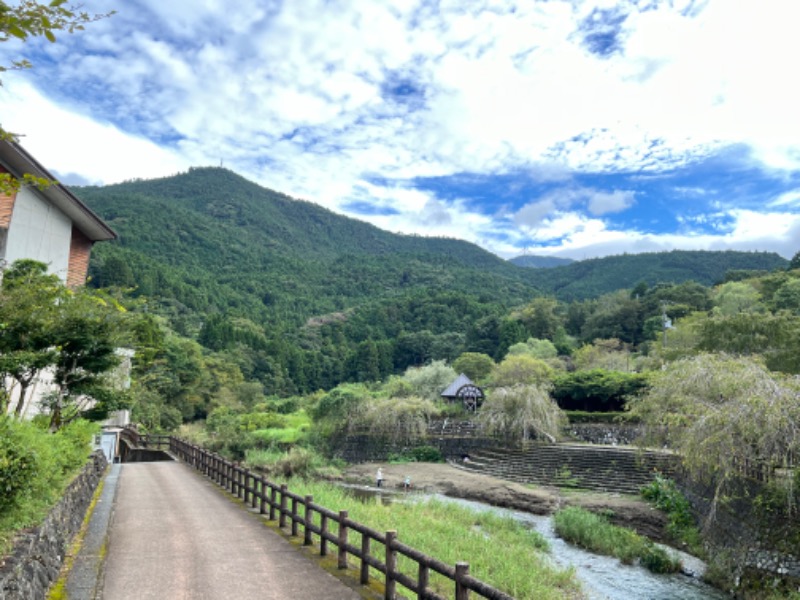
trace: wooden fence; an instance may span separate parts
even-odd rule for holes
[[[372,570],[383,575],[386,600],[394,600],[398,584],[413,592],[418,600],[448,600],[430,589],[431,572],[439,574],[453,583],[455,600],[468,600],[471,591],[488,600],[515,600],[511,596],[471,576],[468,563],[460,562],[453,567],[400,542],[396,531],[379,532],[349,518],[346,510],[334,511],[314,503],[312,496],[301,496],[290,491],[286,485],[271,482],[262,475],[197,446],[171,436],[143,436],[139,439],[142,446],[166,449],[241,500],[246,505],[273,520],[277,519],[280,528],[289,530],[293,536],[303,535],[303,545],[312,546],[316,538],[321,556],[329,555],[329,546],[335,547],[339,569],[347,569],[349,556],[358,559],[361,584],[367,584]],[[398,565],[399,557],[405,557],[416,571],[415,576],[402,572]],[[360,538],[360,543],[352,543],[351,532]]]

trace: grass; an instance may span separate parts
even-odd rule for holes
[[[638,561],[643,566],[656,573],[668,573],[680,571],[680,562],[663,549],[654,545],[651,541],[631,530],[613,525],[604,517],[578,507],[568,507],[554,514],[555,531],[561,537],[569,542],[596,553],[616,557],[626,564],[632,564]]]
[[[40,423],[17,421],[0,415],[0,481],[3,485],[0,495],[0,557],[5,556],[11,549],[14,537],[18,531],[40,524],[50,510],[61,498],[64,490],[85,465],[90,452],[91,435],[98,429],[97,425],[83,421],[75,421],[55,434],[48,433],[46,425]]]
[[[559,600],[583,597],[571,570],[561,570],[551,565],[546,556],[547,544],[540,534],[511,519],[488,512],[477,512],[468,508],[432,499],[416,503],[396,503],[389,505],[360,501],[333,484],[294,480],[290,481],[290,490],[303,495],[313,495],[315,503],[336,511],[347,510],[350,518],[381,532],[395,529],[401,542],[451,565],[461,561],[469,562],[471,575],[521,600]],[[440,594],[451,596],[454,583],[431,571],[431,587]],[[417,575],[417,564],[400,556],[399,568],[414,580]],[[349,543],[360,547],[360,534],[351,530]],[[372,542],[379,560],[384,561],[383,548]]]

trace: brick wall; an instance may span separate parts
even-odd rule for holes
[[[12,192],[10,195],[0,194],[0,228],[8,229],[16,198],[16,192]],[[0,165],[0,173],[9,173],[6,169]]]
[[[90,255],[93,242],[86,237],[83,233],[73,226],[71,237],[69,263],[67,279],[66,283],[70,287],[75,287],[84,285],[86,280]]]

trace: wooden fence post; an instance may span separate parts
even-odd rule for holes
[[[259,478],[261,484],[260,507],[259,514],[266,514],[267,498],[267,488],[265,480],[263,474]]]
[[[393,543],[397,537],[397,533],[394,529],[386,532],[385,552],[386,556],[385,564],[386,568],[385,579],[385,600],[394,600],[396,587],[395,577],[397,568],[397,551],[393,549]]]
[[[277,505],[277,490],[273,483],[271,487],[270,498],[271,498],[270,503],[269,520],[274,521],[276,517]]]
[[[418,600],[425,600],[427,594],[427,590],[429,581],[429,568],[427,565],[420,562],[418,570],[418,592],[417,594]]]
[[[243,473],[244,481],[244,495],[243,502],[246,506],[250,501],[250,490],[249,486],[250,474],[250,470],[246,468]]]
[[[321,514],[320,533],[320,556],[327,556],[327,547],[328,541],[327,537],[328,531],[328,515],[324,513]]]
[[[280,487],[280,492],[281,496],[280,501],[280,506],[279,527],[283,529],[286,525],[287,503],[287,495],[286,497],[287,485],[283,483]]]
[[[360,583],[364,585],[368,584],[369,578],[369,564],[367,561],[370,551],[371,537],[362,531],[361,558],[360,579]]]
[[[346,547],[347,543],[348,535],[347,525],[348,511],[344,510],[339,510],[339,517],[338,542],[338,569],[347,569],[347,551]]]
[[[469,564],[465,562],[458,562],[455,567],[455,600],[468,600],[469,596],[469,589],[464,585],[463,580],[465,576],[469,575]]]
[[[293,497],[291,504],[291,534],[293,537],[298,535],[298,526],[299,516],[297,512],[298,503],[297,498]]]
[[[304,533],[304,545],[308,546],[312,544],[312,533],[311,529],[312,523],[312,512],[311,505],[313,502],[313,498],[310,494],[305,497],[305,510]]]

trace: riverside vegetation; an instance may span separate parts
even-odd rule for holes
[[[417,502],[383,504],[358,501],[339,486],[306,480],[291,481],[291,489],[296,493],[313,496],[315,503],[331,508],[348,510],[350,518],[379,531],[396,530],[400,541],[448,564],[454,564],[468,557],[470,564],[470,574],[521,600],[558,600],[582,597],[579,585],[570,571],[555,568],[547,560],[547,542],[537,533],[510,518],[430,499]],[[453,583],[431,572],[431,589],[445,595],[451,592]],[[399,568],[415,577],[416,570],[408,558],[400,557]],[[355,541],[349,541],[356,546],[360,544],[359,533],[351,531]]]

